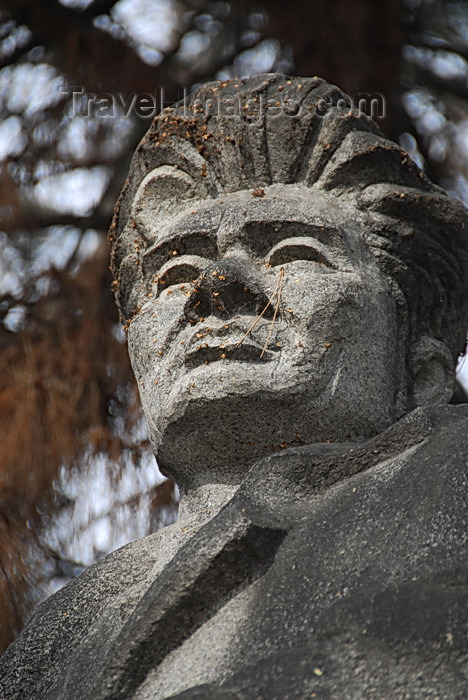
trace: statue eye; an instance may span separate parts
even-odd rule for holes
[[[325,266],[328,268],[336,269],[336,266],[324,250],[322,245],[302,242],[295,239],[281,243],[272,250],[269,255],[267,261],[272,267],[285,264],[296,261],[311,261]]]
[[[158,284],[158,290],[161,291],[172,285],[187,283],[194,283],[199,276],[203,265],[199,265],[192,261],[189,261],[181,259],[176,262],[171,262],[164,266],[157,278]]]

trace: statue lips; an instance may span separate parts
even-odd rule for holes
[[[249,327],[247,323],[244,330],[238,323],[229,325],[226,329],[226,324],[218,328],[214,328],[209,330],[205,327],[199,327],[186,345],[187,349],[185,363],[188,368],[193,369],[200,365],[223,360],[228,360],[261,363],[267,362],[273,359],[275,354],[281,351],[281,347],[271,347],[273,338],[269,343],[269,347],[263,352],[263,344],[257,342],[249,336],[243,338]]]

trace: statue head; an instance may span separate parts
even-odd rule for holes
[[[467,320],[467,219],[464,207],[433,185],[400,147],[385,139],[373,121],[353,108],[349,99],[337,88],[318,78],[289,78],[279,75],[263,75],[248,79],[205,84],[185,103],[163,110],[137,148],[110,232],[116,299],[128,329],[129,349],[154,449],[162,470],[185,488],[206,482],[237,483],[252,462],[273,450],[306,443],[359,441],[377,434],[418,405],[448,401],[453,391],[454,364],[464,345]]]

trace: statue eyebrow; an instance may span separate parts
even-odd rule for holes
[[[163,265],[169,260],[181,255],[195,255],[209,259],[216,259],[218,255],[216,239],[216,229],[207,228],[206,230],[177,231],[156,242],[144,252],[142,264],[144,274],[156,274]]]
[[[292,238],[313,238],[326,246],[343,255],[348,255],[348,245],[343,231],[333,226],[326,224],[289,220],[273,220],[269,221],[261,220],[257,221],[249,220],[244,224],[243,232],[250,249],[255,256],[262,258],[266,256],[269,251],[284,240]]]

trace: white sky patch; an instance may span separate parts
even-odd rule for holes
[[[93,19],[93,24],[99,29],[105,31],[118,40],[126,40],[125,30],[117,23],[112,21],[109,15],[104,14],[98,16]]]
[[[102,237],[98,232],[92,229],[88,229],[82,236],[78,253],[78,257],[80,261],[83,261],[90,258],[97,250],[100,244]]]
[[[459,361],[457,367],[457,373],[456,375],[458,380],[468,394],[468,356],[466,353]]]
[[[71,472],[67,469],[62,469],[57,485],[57,490],[73,502],[71,509],[67,508],[60,512],[47,535],[48,543],[52,548],[63,552],[66,558],[87,565],[94,562],[97,554],[107,553],[148,533],[151,501],[154,494],[152,489],[164,480],[151,451],[147,450],[142,455],[137,466],[129,459],[122,456],[119,465],[110,463],[103,455],[89,456],[82,468]],[[140,496],[138,507],[131,500]]]
[[[20,47],[25,45],[30,39],[32,35],[31,31],[24,25],[20,25],[13,28],[9,35],[0,41],[0,57],[4,59],[12,54]]]
[[[22,288],[22,271],[23,266],[21,256],[18,250],[10,242],[5,232],[0,231],[0,296],[9,293],[16,297],[20,295]]]
[[[10,116],[0,124],[0,162],[11,156],[17,156],[21,154],[28,142],[28,138],[22,126],[22,123],[19,117],[15,116]]]
[[[434,54],[431,64],[432,69],[436,75],[447,80],[452,79],[461,79],[466,77],[468,73],[468,62],[462,57],[455,53],[444,51],[439,51]]]
[[[198,31],[191,31],[184,35],[181,41],[177,55],[179,59],[185,62],[195,59],[210,46],[210,38],[208,35]]]
[[[111,175],[111,169],[101,166],[96,166],[92,168],[77,168],[64,173],[43,178],[34,186],[34,196],[38,204],[46,209],[54,210],[58,213],[79,216],[89,216],[100,201],[109,182]]]
[[[20,330],[23,323],[26,317],[27,311],[26,307],[20,305],[11,308],[3,319],[3,323],[6,329],[12,332],[16,332]]]
[[[83,10],[90,6],[95,0],[59,0],[61,5],[74,9]]]
[[[6,233],[0,231],[0,296],[10,294],[20,300],[24,283],[32,278],[45,272],[53,266],[60,270],[65,267],[73,254],[75,263],[71,270],[72,274],[78,272],[80,265],[95,254],[102,242],[102,235],[93,229],[88,229],[83,232],[77,227],[56,225],[37,233],[31,261],[24,260],[21,253],[10,241]],[[43,285],[37,280],[37,291],[44,295],[49,289],[47,281],[43,279]],[[16,327],[20,312],[16,311],[11,318],[11,323]],[[12,326],[9,330],[16,330]]]
[[[120,0],[112,9],[112,18],[121,24],[132,39],[136,42],[157,51],[164,52],[170,50],[177,38],[177,29],[181,13],[179,5],[175,0]]]
[[[403,94],[402,99],[403,105],[410,116],[414,119],[420,118],[424,112],[429,101],[428,97],[419,90],[412,90]]]
[[[417,142],[413,135],[407,132],[403,132],[399,138],[400,144],[407,152],[410,156],[417,164],[423,171],[425,167],[424,158],[419,150]]]
[[[460,121],[457,126],[458,128],[456,136],[456,145],[457,149],[462,157],[468,159],[468,119],[463,119],[465,120]]]
[[[74,228],[58,226],[53,226],[48,230],[48,234],[36,250],[32,267],[33,274],[38,274],[48,269],[53,266],[60,270],[65,266],[76,247],[80,236],[80,231]]]
[[[431,135],[428,140],[428,151],[430,158],[438,162],[442,162],[446,158],[447,154],[450,144],[447,135],[444,133],[440,133]]]
[[[440,131],[444,127],[446,123],[446,119],[442,113],[437,110],[434,106],[430,105],[425,113],[421,115],[418,122],[418,126],[425,131],[430,133],[434,133]]]
[[[256,46],[245,50],[238,55],[234,60],[233,65],[223,69],[216,74],[217,79],[223,80],[235,77],[242,78],[270,71],[274,68],[277,59],[280,53],[280,45],[278,41],[274,39],[266,39]]]
[[[60,153],[77,161],[83,160],[88,156],[93,144],[92,138],[96,133],[98,126],[94,120],[81,116],[77,116],[69,122],[60,135],[58,147]]]
[[[136,50],[141,59],[149,65],[154,66],[159,65],[162,61],[164,57],[163,53],[157,50],[144,45],[139,45]]]
[[[235,64],[238,63],[241,68],[243,75],[247,76],[251,71],[255,73],[261,73],[270,71],[273,67],[279,52],[279,44],[278,40],[268,39],[263,41],[256,47],[243,51],[236,59]]]
[[[4,107],[11,113],[23,113],[26,117],[39,113],[63,100],[66,94],[59,89],[63,84],[63,77],[59,75],[55,69],[46,64],[30,64],[26,63],[0,70],[0,97]]]
[[[113,327],[112,331],[113,335],[117,341],[121,343],[125,343],[126,341],[126,335],[124,330],[121,324],[119,323]]]
[[[439,77],[450,80],[460,80],[466,77],[468,73],[468,62],[461,56],[454,52],[441,49],[433,49],[422,47],[418,47],[411,45],[406,45],[403,49],[403,55],[406,60],[415,64],[426,70],[431,70]]]
[[[403,105],[408,114],[412,117],[416,124],[417,130],[431,134],[436,133],[446,126],[447,121],[445,117],[434,102],[433,98],[424,90],[415,89],[407,92],[402,96]]]
[[[133,119],[129,117],[119,116],[109,121],[109,125],[104,138],[100,145],[102,157],[106,159],[114,160],[120,156],[127,146],[128,140],[131,136],[134,126]]]
[[[466,177],[460,173],[451,178],[441,181],[441,186],[446,190],[448,194],[459,200],[468,208],[468,181]]]

